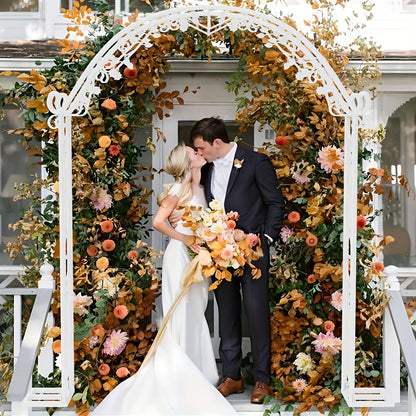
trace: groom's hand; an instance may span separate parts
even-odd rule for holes
[[[169,214],[168,220],[170,224],[175,229],[181,219],[183,214],[183,211],[175,210],[174,209],[170,215]]]

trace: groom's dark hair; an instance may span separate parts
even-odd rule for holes
[[[192,129],[190,135],[190,140],[192,144],[197,137],[202,137],[203,140],[210,143],[212,145],[215,139],[221,139],[223,142],[228,143],[230,142],[225,124],[223,120],[217,117],[210,117],[202,119],[195,124]]]

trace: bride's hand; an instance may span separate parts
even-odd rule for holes
[[[176,209],[172,211],[168,218],[170,225],[175,229],[181,219],[183,214],[183,210],[176,210]]]
[[[193,244],[189,246],[192,250],[193,251],[198,254],[200,250],[200,246],[198,244],[194,243]]]

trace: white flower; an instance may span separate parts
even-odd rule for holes
[[[212,200],[209,204],[209,207],[213,210],[223,210],[223,205],[220,201],[216,200]]]
[[[315,368],[315,364],[312,359],[310,355],[301,352],[297,354],[296,359],[293,363],[297,366],[297,370],[302,374],[302,373],[306,374],[307,373]]]
[[[91,305],[93,301],[92,297],[85,295],[81,295],[81,293],[77,294],[73,293],[73,297],[74,313],[75,313],[81,316],[87,315],[89,312],[87,308],[87,307]]]

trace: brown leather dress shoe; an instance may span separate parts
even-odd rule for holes
[[[231,394],[236,393],[242,393],[244,392],[244,388],[243,381],[241,380],[235,380],[229,377],[227,377],[218,385],[217,390],[225,397],[226,397]]]
[[[266,383],[261,381],[257,381],[255,385],[254,390],[251,396],[251,403],[259,404],[263,403],[266,396],[270,394],[270,387]]]

